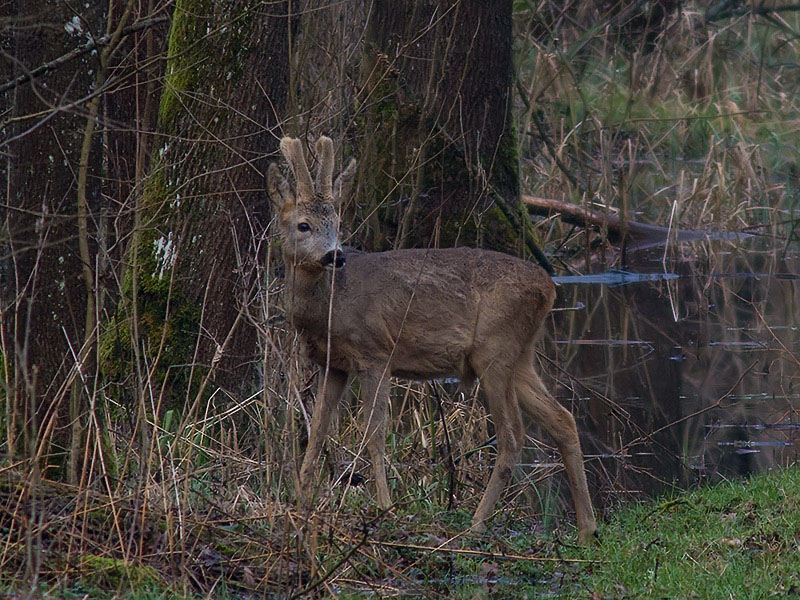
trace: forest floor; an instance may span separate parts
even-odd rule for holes
[[[522,525],[513,510],[499,512],[485,536],[462,535],[469,522],[469,512],[413,503],[389,516],[379,516],[363,527],[363,536],[338,556],[321,557],[316,571],[284,586],[259,582],[258,567],[240,569],[236,578],[233,569],[221,570],[217,583],[201,592],[184,583],[170,582],[156,565],[85,555],[79,558],[84,574],[72,573],[69,584],[42,581],[29,596],[18,580],[0,579],[0,598],[118,598],[128,600],[219,598],[285,598],[310,597],[369,598],[425,598],[429,597],[480,598],[789,598],[800,597],[800,464],[738,481],[729,481],[626,506],[599,526],[599,544],[584,549],[574,545],[574,530],[533,531],[529,524]],[[245,546],[253,537],[239,528],[239,534],[216,540],[217,548]],[[199,558],[209,567],[219,562],[207,543]],[[58,564],[45,554],[42,573]],[[379,549],[379,559],[366,549]],[[274,555],[264,560],[276,564]]]
[[[662,37],[630,48],[628,31],[614,2],[607,22],[590,15],[565,19],[554,2],[514,2],[518,100],[515,108],[522,191],[531,198],[562,200],[583,210],[668,228],[755,234],[771,248],[670,244],[654,269],[680,278],[645,291],[640,302],[626,286],[574,292],[554,316],[544,371],[567,406],[586,419],[583,442],[593,434],[603,458],[587,459],[596,496],[603,499],[598,546],[577,548],[573,518],[563,517],[562,468],[538,443],[525,479],[520,468],[485,535],[465,534],[492,456],[490,427],[470,400],[440,399],[440,384],[397,387],[399,432],[389,437],[395,507],[387,514],[376,509],[370,485],[342,485],[342,461],[334,460],[312,512],[297,512],[292,491],[313,394],[307,372],[295,366],[295,337],[276,320],[266,329],[263,392],[230,400],[221,389],[211,394],[202,420],[193,409],[150,412],[150,384],[126,393],[144,403],[125,407],[98,394],[99,422],[115,425],[95,435],[111,462],[84,474],[81,487],[34,479],[19,466],[0,462],[0,598],[114,599],[387,598],[800,598],[800,464],[730,481],[725,470],[702,475],[718,483],[638,501],[648,477],[690,487],[698,476],[691,459],[720,464],[722,449],[762,448],[760,468],[795,461],[797,265],[800,194],[800,10],[766,12],[763,6],[723,19],[700,2],[689,2]],[[589,230],[553,216],[534,222],[545,252],[568,277],[629,268],[627,252],[605,242],[604,226]],[[349,449],[361,447],[356,417],[343,414],[332,453],[364,469]],[[680,405],[657,404],[672,372]],[[264,294],[263,315],[276,315],[271,292]],[[462,457],[455,477],[446,470],[448,456]],[[608,398],[623,408],[606,417]],[[669,461],[680,466],[675,477],[663,471]],[[677,441],[669,457],[663,447],[668,437]],[[185,407],[197,405],[195,392],[187,393]],[[608,425],[592,422],[600,414]]]

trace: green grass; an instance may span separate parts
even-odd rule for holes
[[[800,598],[800,465],[742,481],[724,482],[688,493],[625,507],[600,527],[600,545],[590,548],[576,548],[570,539],[548,539],[540,534],[513,532],[514,518],[495,523],[486,538],[463,539],[458,548],[432,553],[426,558],[415,552],[417,567],[413,573],[418,585],[409,591],[392,597],[409,598],[424,597],[444,586],[457,598],[532,598],[544,595],[561,598]],[[361,598],[369,595],[353,591],[342,597]],[[485,551],[485,556],[469,553]]]
[[[581,570],[567,588],[563,597],[585,597],[593,595],[602,598],[636,597],[649,598],[741,598],[800,597],[800,467],[796,466],[741,482],[726,482],[658,502],[633,506],[620,511],[602,530],[602,547],[570,555],[601,561]]]

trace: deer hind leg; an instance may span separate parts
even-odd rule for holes
[[[385,455],[386,430],[388,415],[390,381],[388,373],[382,367],[372,371],[359,373],[363,406],[364,434],[365,444],[370,455],[372,470],[376,485],[378,502],[381,507],[388,508],[392,505],[386,474]]]
[[[515,398],[511,378],[511,369],[494,366],[481,375],[481,382],[495,429],[498,453],[490,478],[481,500],[473,516],[471,530],[479,532],[485,530],[485,522],[491,515],[519,460],[524,441],[524,429],[519,406]]]
[[[300,471],[299,477],[300,497],[303,502],[309,501],[312,495],[314,474],[319,457],[325,442],[329,427],[338,410],[338,405],[347,381],[347,372],[330,369],[326,378],[321,374],[320,388],[312,417],[310,433],[307,447]]]
[[[586,543],[592,538],[596,530],[596,524],[592,505],[588,489],[580,443],[574,418],[571,413],[557,402],[549,393],[532,365],[532,357],[526,357],[518,365],[515,375],[515,385],[518,400],[525,411],[545,429],[555,442],[564,462],[576,509],[579,543]]]

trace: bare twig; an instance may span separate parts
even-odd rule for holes
[[[138,22],[132,25],[125,27],[119,32],[112,32],[98,38],[90,40],[62,56],[30,70],[0,85],[0,93],[4,92],[25,83],[31,79],[53,70],[77,58],[98,48],[116,44],[120,37],[124,37],[158,24],[167,22],[169,18],[165,15],[159,15]]]

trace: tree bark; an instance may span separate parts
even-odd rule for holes
[[[511,119],[511,94],[513,78],[512,43],[512,1],[486,3],[479,0],[417,0],[403,4],[377,0],[369,17],[362,68],[365,91],[363,102],[360,188],[369,222],[369,245],[376,250],[390,247],[471,245],[520,253],[526,246],[528,230],[519,198],[517,146]]]
[[[177,0],[170,33],[165,87],[160,99],[157,130],[163,141],[156,150],[145,190],[137,205],[134,243],[129,255],[130,270],[125,279],[125,301],[118,317],[110,323],[102,341],[103,369],[113,379],[122,382],[128,373],[139,372],[140,385],[149,386],[158,401],[174,407],[194,398],[209,380],[238,391],[257,353],[255,329],[246,318],[247,299],[255,280],[254,259],[268,212],[265,184],[267,154],[277,147],[277,126],[285,105],[288,82],[288,2],[253,3],[246,0]]]

